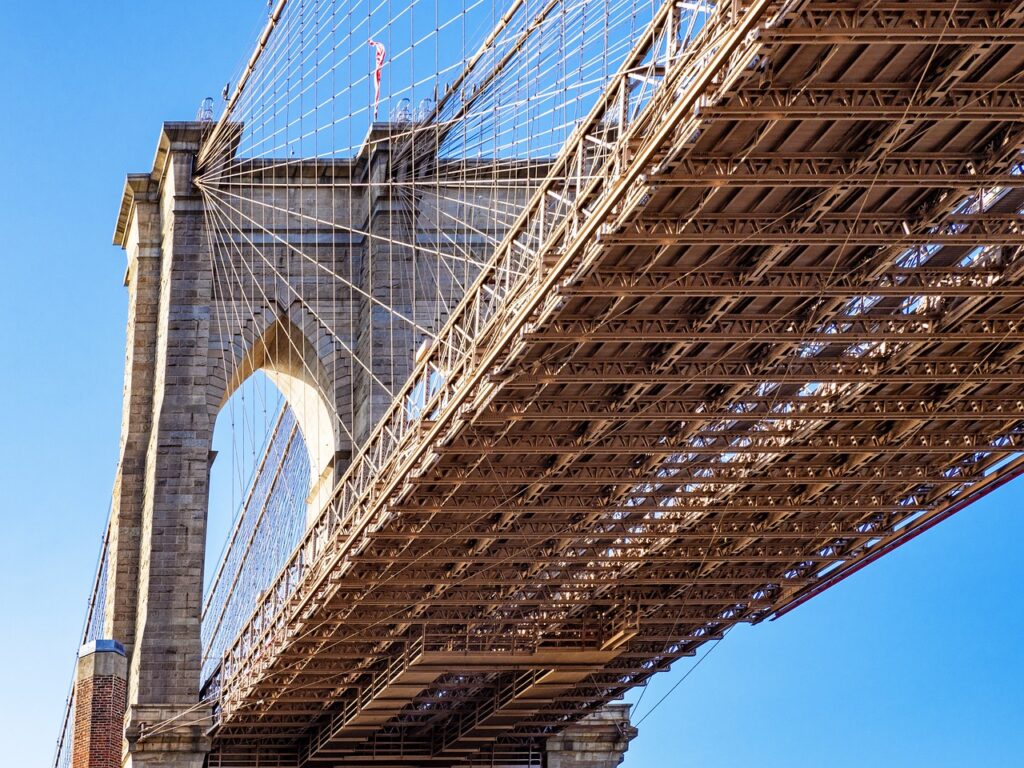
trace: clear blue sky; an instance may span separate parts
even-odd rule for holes
[[[121,252],[109,245],[125,172],[149,170],[161,120],[191,118],[203,95],[216,95],[246,55],[265,11],[264,0],[61,1],[6,3],[0,21],[0,148],[0,261],[3,267],[0,337],[4,358],[0,399],[6,406],[0,443],[0,508],[5,556],[0,562],[0,766],[48,766],[72,666],[88,586],[109,501],[118,448],[126,299]],[[645,721],[624,768],[771,766],[1019,766],[1024,764],[1024,619],[1018,601],[1024,534],[1024,486],[1018,481],[778,622],[737,630]],[[686,660],[653,683],[638,711],[644,714],[693,662]]]

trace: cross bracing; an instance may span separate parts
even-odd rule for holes
[[[329,475],[305,531],[224,652],[203,694],[214,705],[212,765],[365,765],[540,764],[545,738],[741,623],[782,614],[1019,474],[1024,402],[1022,120],[1024,3],[927,0],[862,4],[809,0],[639,4],[579,2],[510,3],[460,57],[444,60],[447,22],[439,17],[423,36],[438,62],[384,85],[402,99],[426,87],[429,102],[375,125],[351,86],[369,87],[373,74],[335,79],[354,57],[345,45],[388,28],[372,18],[343,20],[332,3],[279,3],[256,63],[197,152],[213,258],[220,260],[219,321],[246,329],[267,304],[299,304],[335,362],[328,371],[287,332],[263,356],[293,356],[338,402]],[[387,274],[382,292],[357,279],[348,259],[358,248],[368,272]],[[369,332],[349,320],[358,304],[377,320]],[[365,335],[385,342],[360,355]],[[323,279],[328,295],[308,294]]]

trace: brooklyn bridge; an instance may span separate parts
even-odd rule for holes
[[[80,652],[56,749],[55,767],[613,768],[636,733],[622,696],[739,625],[788,613],[1024,472],[1024,3],[1017,0],[485,0],[468,1],[276,0],[242,69],[189,121],[162,125],[152,166],[127,176],[113,234],[125,255],[128,314],[120,453],[106,532],[81,637],[66,640]],[[226,543],[208,540],[212,478],[229,463],[236,491]],[[236,450],[213,451],[214,428],[231,433]]]

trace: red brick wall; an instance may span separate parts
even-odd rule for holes
[[[123,721],[126,705],[126,682],[118,676],[95,676],[78,681],[75,693],[75,714],[72,757],[72,768],[120,768],[121,756],[123,733]]]

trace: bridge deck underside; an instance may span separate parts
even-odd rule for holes
[[[1013,173],[1024,138],[1021,72],[1024,44],[1020,3],[879,3],[875,12],[856,11],[853,3],[804,3],[773,29],[761,29],[757,60],[727,92],[707,92],[699,134],[671,135],[648,170],[645,204],[617,210],[591,245],[585,269],[570,269],[418,468],[391,498],[381,524],[345,545],[344,567],[324,579],[323,593],[218,727],[213,765],[277,754],[282,764],[445,764],[490,754],[497,764],[536,764],[540,739],[742,622],[764,619],[929,524],[1017,470],[1024,411],[1023,178]],[[448,669],[407,675],[385,718],[364,717],[348,735],[335,714],[383,684],[411,650],[456,653]],[[492,730],[468,725],[482,711],[499,712],[526,676],[574,670],[585,672]],[[473,655],[474,663],[460,666],[457,652]],[[1007,188],[999,200],[984,190]],[[962,206],[973,195],[981,209]]]

